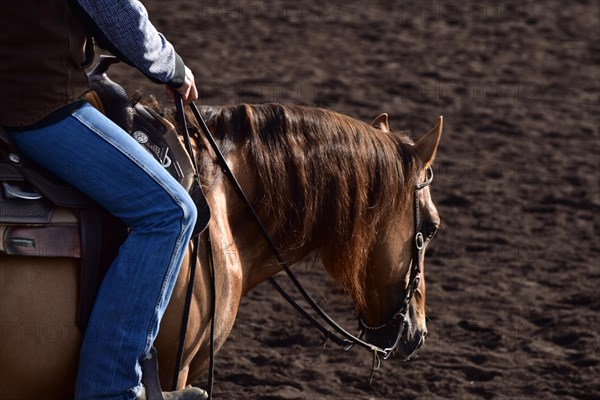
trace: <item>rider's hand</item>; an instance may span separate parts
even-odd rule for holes
[[[167,87],[168,91],[172,93],[175,90],[181,95],[184,105],[186,105],[190,103],[198,98],[198,92],[192,71],[185,65],[185,77],[184,82],[182,86],[176,89],[174,89]]]

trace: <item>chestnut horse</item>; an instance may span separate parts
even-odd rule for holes
[[[426,244],[441,222],[427,187],[415,193],[415,185],[427,179],[427,171],[435,156],[442,130],[441,116],[435,128],[415,143],[405,134],[389,131],[387,114],[381,115],[370,125],[325,109],[274,104],[221,107],[203,107],[201,111],[234,173],[278,246],[291,264],[314,252],[318,253],[328,274],[343,287],[356,304],[357,310],[368,325],[384,324],[398,309],[408,291],[414,235],[414,198],[418,203]],[[79,262],[73,259],[20,257],[0,255],[0,399],[64,399],[72,396],[81,336],[75,323]],[[216,302],[215,345],[217,350],[223,345],[233,326],[241,299],[248,291],[281,270],[248,213],[216,162],[213,152],[196,129],[195,152],[201,171],[201,181],[213,215],[209,225],[216,269]],[[209,341],[211,285],[207,246],[202,245],[178,385],[182,387],[202,381],[209,362]],[[187,255],[156,342],[163,388],[168,388],[172,379],[189,271]],[[406,312],[406,326],[392,356],[406,360],[422,345],[427,331],[425,321],[425,280],[423,273]]]

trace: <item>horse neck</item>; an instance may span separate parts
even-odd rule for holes
[[[219,172],[206,189],[206,196],[211,209],[210,233],[216,260],[221,269],[229,271],[230,275],[227,279],[232,281],[225,284],[233,288],[239,286],[242,295],[282,270],[266,240],[261,234],[258,223],[253,219],[251,214],[229,180],[223,173]],[[248,198],[252,198],[257,189],[257,182],[252,168],[246,160],[246,155],[240,150],[236,149],[226,155],[227,163]],[[286,251],[284,257],[290,265],[300,260],[313,250],[309,245]],[[261,216],[261,221],[271,236],[269,216]]]

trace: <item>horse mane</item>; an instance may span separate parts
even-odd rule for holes
[[[419,165],[411,140],[403,133],[385,132],[360,121],[326,109],[294,105],[269,104],[241,105],[221,107],[202,107],[201,112],[212,132],[216,137],[224,154],[242,146],[253,166],[258,181],[257,190],[252,199],[259,215],[268,216],[276,244],[283,250],[305,247],[319,249],[328,273],[342,285],[360,308],[365,302],[364,286],[367,274],[366,268],[369,252],[389,217],[407,204]],[[291,237],[294,241],[286,242]]]

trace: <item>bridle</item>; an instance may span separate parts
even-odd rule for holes
[[[383,349],[382,353],[384,359],[387,359],[398,345],[408,321],[407,315],[412,298],[420,283],[421,275],[421,262],[423,255],[425,240],[422,230],[419,201],[418,195],[419,191],[430,185],[433,180],[433,171],[430,166],[427,170],[427,176],[425,181],[415,185],[413,195],[413,219],[414,233],[412,251],[411,265],[409,269],[409,283],[403,300],[399,308],[388,321],[380,325],[374,326],[368,324],[365,320],[363,314],[358,315],[360,333],[359,337],[363,337],[366,331],[379,331],[388,328],[398,329],[396,339],[391,347]]]
[[[221,169],[253,218],[262,236],[269,246],[274,256],[295,287],[311,308],[328,326],[319,321],[295,301],[273,278],[269,278],[270,282],[283,298],[287,301],[314,326],[323,333],[325,338],[323,344],[330,340],[347,350],[357,345],[373,352],[374,359],[372,371],[375,371],[380,356],[385,360],[391,355],[401,339],[407,323],[407,315],[410,303],[414,293],[417,289],[421,278],[421,262],[424,245],[424,238],[421,228],[418,192],[424,188],[430,185],[433,180],[433,169],[428,168],[427,177],[424,182],[416,184],[414,188],[414,237],[409,282],[406,294],[400,307],[393,315],[390,320],[379,326],[371,326],[367,324],[362,316],[358,316],[360,332],[358,336],[351,334],[332,319],[316,302],[304,288],[275,244],[228,165],[215,140],[199,111],[196,105],[192,102],[189,106],[203,133],[214,152]],[[379,347],[362,339],[366,330],[375,331],[390,327],[399,329],[393,346],[385,348]],[[190,152],[192,148],[183,110],[182,98],[176,97],[177,118],[187,147]],[[212,388],[214,361],[214,329],[211,329],[209,384],[209,396]],[[178,376],[183,348],[183,341],[187,324],[183,323],[175,375]],[[214,293],[214,263],[210,252],[212,273],[213,277],[213,293]],[[190,279],[190,288],[193,284],[195,267],[193,267]],[[212,315],[212,323],[214,323],[214,294],[213,294]],[[184,313],[189,314],[190,305],[186,303],[186,308]],[[192,160],[194,155],[190,153]],[[197,257],[191,261],[195,262]]]

